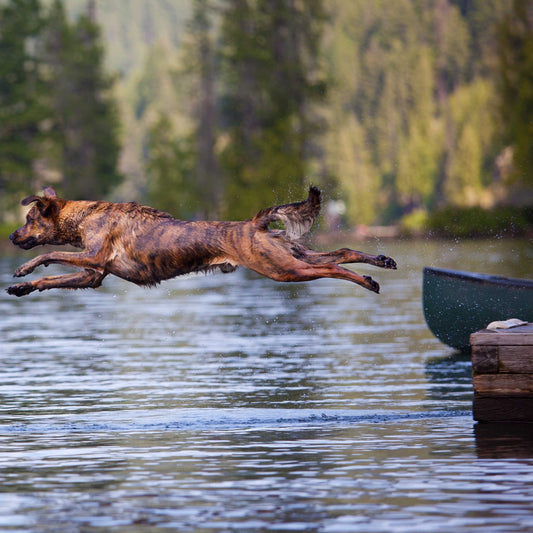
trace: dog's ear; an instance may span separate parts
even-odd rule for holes
[[[50,217],[58,214],[61,207],[57,201],[57,197],[41,197],[33,195],[22,200],[21,204],[25,206],[35,202],[40,213],[44,217]]]
[[[49,187],[44,186],[46,187],[43,187],[44,195],[45,198],[57,198],[57,195],[54,189],[53,188],[48,186]]]
[[[42,202],[42,198],[38,196],[34,195],[32,195],[27,197],[21,201],[21,205],[26,206],[34,202]]]

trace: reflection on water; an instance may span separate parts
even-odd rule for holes
[[[533,459],[533,424],[529,423],[522,423],[510,422],[502,423],[495,422],[491,423],[476,424],[475,429],[475,433],[477,450],[479,458],[522,458]]]
[[[472,372],[471,355],[459,352],[454,352],[450,350],[450,355],[430,358],[426,362],[426,374],[428,381],[432,385],[429,392],[432,398],[437,401],[446,398],[455,398],[458,402],[471,401],[472,395]]]
[[[528,531],[532,530],[533,466],[531,431],[523,426],[474,425],[471,414],[471,361],[440,344],[425,327],[421,309],[421,268],[429,265],[532,278],[533,249],[521,241],[369,243],[364,249],[390,254],[400,262],[396,273],[358,266],[358,272],[373,274],[383,288],[379,296],[336,279],[291,285],[277,284],[246,272],[172,280],[151,291],[108,277],[99,291],[51,291],[17,299],[1,293],[0,470],[0,530],[5,531],[149,531],[160,529],[183,531],[465,531]],[[16,266],[36,252],[0,259],[0,279],[5,289]]]

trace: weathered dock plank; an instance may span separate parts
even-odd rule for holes
[[[533,422],[533,397],[498,397],[494,396],[490,397],[475,394],[473,404],[473,419],[479,422]]]
[[[481,374],[473,377],[474,391],[478,393],[492,396],[501,395],[516,395],[533,396],[533,375],[529,374]]]
[[[478,421],[523,421],[533,422],[533,323],[510,329],[494,330],[482,330],[471,335],[474,397],[473,408],[474,419]]]
[[[528,324],[509,329],[505,329],[489,330],[485,329],[474,333],[470,336],[470,343],[472,346],[493,345],[518,345],[520,346],[533,344],[533,323],[528,323]]]
[[[486,345],[480,346],[473,346],[472,351],[472,361],[474,374],[513,373],[533,374],[533,345],[491,346]]]

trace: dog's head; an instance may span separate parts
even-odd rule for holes
[[[38,245],[49,244],[58,244],[58,229],[57,222],[59,213],[65,201],[58,198],[53,188],[49,187],[43,187],[44,197],[33,195],[22,200],[21,204],[25,206],[35,203],[27,214],[25,225],[18,229],[10,235],[10,240],[16,245],[24,249],[30,249]]]

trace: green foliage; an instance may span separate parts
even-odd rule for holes
[[[63,193],[73,199],[96,199],[106,195],[122,180],[116,169],[120,147],[118,136],[118,119],[117,110],[110,93],[113,80],[103,70],[103,50],[97,25],[86,15],[82,15],[73,25],[67,21],[62,0],[55,0],[50,10],[44,34],[44,53],[48,68],[49,83],[52,91],[51,101],[53,129],[59,144],[59,150],[54,163],[62,174],[61,187]]]
[[[411,68],[412,76],[409,83],[409,93],[412,94],[407,128],[402,137],[397,156],[398,163],[396,179],[396,185],[399,195],[400,203],[409,209],[432,206],[435,202],[435,197],[438,179],[442,169],[444,150],[444,131],[443,122],[436,113],[437,106],[433,98],[435,89],[434,66],[430,49],[426,46],[414,51]],[[413,75],[416,69],[418,75]]]
[[[13,207],[19,195],[33,186],[35,178],[34,166],[40,154],[42,147],[48,136],[46,120],[50,115],[46,99],[48,89],[42,76],[38,54],[39,38],[43,22],[38,0],[13,0],[5,4],[0,4],[0,208],[2,212]]]
[[[115,196],[128,198],[149,191],[151,202],[182,217],[250,217],[262,206],[299,199],[307,182],[327,184],[329,196],[344,199],[348,223],[400,223],[415,230],[424,223],[425,213],[438,213],[448,205],[475,213],[464,224],[489,219],[481,206],[495,206],[511,202],[531,203],[533,164],[533,29],[531,0],[177,0],[116,0],[96,4],[110,63],[124,75],[117,83],[125,144],[120,161],[128,180]],[[103,71],[103,47],[97,26],[85,14],[88,0],[68,0],[69,18],[58,0],[41,0],[48,8],[44,16],[38,0],[3,0],[0,12],[0,210],[11,209],[15,197],[54,176],[68,195],[85,198],[109,194],[121,180],[116,171],[118,152],[118,113],[110,96],[112,81]]]
[[[497,128],[496,98],[494,85],[488,81],[478,78],[473,82],[457,89],[450,97],[449,102],[452,121],[454,143],[450,150],[448,174],[445,186],[446,197],[451,203],[462,206],[479,204],[479,199],[485,187],[490,184],[491,174],[495,166],[498,145]]]
[[[420,235],[425,233],[427,229],[428,225],[428,220],[429,216],[427,211],[423,208],[419,208],[412,211],[408,214],[403,217],[400,221],[400,229],[403,234],[412,235]]]
[[[47,14],[42,12],[39,0],[10,0],[0,4],[0,205],[4,217],[7,211],[13,210],[21,195],[52,182],[72,198],[102,197],[121,180],[116,170],[120,147],[117,134],[118,116],[110,95],[112,80],[103,72],[103,48],[100,42],[98,26],[86,16],[82,16],[73,24],[67,21],[61,0],[55,0]]]
[[[328,158],[328,166],[339,185],[340,191],[345,200],[348,207],[347,218],[352,224],[370,224],[375,220],[379,205],[379,196],[380,182],[376,179],[377,173],[372,163],[369,152],[365,149],[364,138],[364,130],[352,113],[342,117],[339,111],[337,127],[331,130],[327,138],[327,154],[334,157]]]
[[[434,202],[434,196],[436,188],[436,182],[441,168],[443,153],[443,134],[439,123],[435,122],[432,129],[429,125],[421,124],[413,121],[399,153],[398,173],[396,182],[401,201],[404,206],[409,207],[431,206]]]
[[[312,156],[313,144],[318,128],[313,106],[324,99],[325,93],[325,82],[320,73],[318,57],[324,16],[321,0],[310,0],[306,2],[287,2],[283,0],[227,0],[224,5],[221,29],[221,61],[223,86],[222,107],[225,146],[221,155],[221,163],[228,180],[226,199],[227,213],[234,217],[248,217],[258,208],[289,197],[292,189],[300,196]]]
[[[150,187],[148,195],[151,204],[160,209],[180,218],[194,218],[200,210],[199,197],[201,192],[197,184],[194,180],[194,168],[195,154],[192,147],[191,139],[184,138],[177,140],[170,121],[167,117],[162,115],[151,130],[149,140],[149,159],[147,165],[147,169],[150,180]]]
[[[501,85],[501,111],[506,139],[514,148],[514,179],[533,187],[533,2],[529,0],[512,0],[512,8],[502,21],[499,27],[499,50]]]
[[[448,206],[429,215],[427,227],[433,234],[443,237],[477,237],[500,236],[518,236],[527,234],[531,230],[533,222],[530,210],[506,207],[491,209],[484,209],[478,206],[466,207]]]
[[[473,79],[479,76],[486,78],[493,78],[498,53],[497,36],[495,29],[509,9],[511,3],[507,0],[458,0],[456,2],[465,21],[470,35],[470,49],[468,53],[468,78]]]
[[[218,114],[215,83],[216,69],[212,26],[211,0],[194,0],[192,17],[187,27],[180,54],[175,56],[173,61],[168,61],[169,51],[163,44],[155,45],[150,51],[143,71],[140,75],[135,88],[135,125],[132,129],[138,134],[149,133],[138,140],[147,156],[144,166],[147,174],[147,187],[149,194],[159,205],[165,194],[160,195],[162,182],[179,184],[180,202],[172,202],[174,207],[167,209],[182,216],[193,216],[213,219],[218,217],[222,196],[222,182],[215,150],[218,130]],[[158,149],[156,143],[161,138],[166,146]],[[192,203],[188,208],[184,203],[183,198],[188,198]],[[169,163],[173,158],[177,159],[172,170]]]
[[[191,0],[119,0],[103,1],[95,0],[96,17],[102,27],[103,35],[106,45],[106,65],[114,71],[118,71],[126,78],[135,77],[143,66],[152,47],[157,44],[163,45],[166,50],[175,49],[180,43],[186,22],[191,12]],[[89,0],[66,0],[65,5],[72,20],[76,20],[81,16],[87,13],[87,4]],[[53,0],[42,0],[45,5]]]
[[[190,24],[191,52],[188,56],[190,63],[188,71],[192,81],[192,92],[193,116],[195,124],[193,131],[193,136],[196,152],[194,181],[198,190],[198,195],[202,208],[202,216],[209,218],[219,218],[223,193],[222,175],[216,151],[216,141],[219,130],[216,85],[216,77],[218,73],[212,23],[212,2],[208,0],[194,0],[193,7],[193,17]]]
[[[210,137],[207,161],[213,157],[216,179],[209,181],[197,166],[193,179],[202,181],[204,190],[224,186],[224,216],[250,217],[258,207],[290,199],[298,194],[306,180],[326,182],[339,186],[332,194],[345,199],[349,223],[393,222],[412,212],[417,225],[421,214],[446,205],[475,206],[505,201],[505,184],[502,180],[502,139],[495,109],[497,98],[494,68],[497,51],[496,26],[509,9],[504,0],[440,0],[435,2],[343,0],[306,3],[256,0],[224,0],[220,5],[219,41],[201,29],[213,4],[204,0],[195,0],[192,26],[195,30],[187,43],[187,56],[197,77],[195,93],[176,89],[181,98],[187,94],[194,112],[184,113],[191,125],[181,136],[193,136],[198,157],[199,139]],[[205,78],[207,60],[199,53],[207,43],[213,48],[218,41],[219,61]],[[201,126],[205,119],[196,109],[215,109],[216,120],[205,133]],[[216,87],[209,101],[202,95],[201,75]],[[330,126],[325,136],[323,124]]]
[[[332,20],[326,39],[329,45],[326,51],[335,85],[330,92],[327,155],[328,168],[337,180],[347,202],[351,222],[371,222],[393,220],[411,212],[419,213],[447,205],[488,205],[505,200],[498,163],[503,148],[498,117],[496,113],[497,91],[494,67],[497,54],[496,26],[508,10],[504,0],[440,0],[435,2],[378,0],[374,2],[330,0],[329,4]]]

